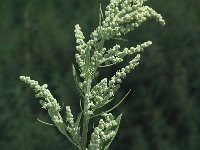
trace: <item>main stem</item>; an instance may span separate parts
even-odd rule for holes
[[[88,109],[87,111],[88,104],[88,100],[89,100],[88,96],[90,92],[91,84],[91,77],[92,76],[88,75],[86,81],[87,86],[86,84],[86,90],[85,95],[88,95],[86,96],[85,97],[84,106],[83,121],[83,126],[82,135],[81,146],[81,150],[86,150],[87,142],[88,125],[89,123],[89,117],[87,113]]]
[[[81,150],[86,150],[87,140],[87,136],[88,128],[89,120],[86,115],[84,115],[83,122],[83,128],[82,137],[82,141]]]

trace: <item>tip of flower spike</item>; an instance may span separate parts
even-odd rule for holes
[[[165,26],[166,24],[165,20],[162,20],[161,23],[161,25]]]
[[[28,77],[24,76],[21,76],[19,77],[21,81],[25,81]]]
[[[159,13],[160,18],[158,20],[161,25],[164,26],[166,25],[166,22],[165,21]]]
[[[75,27],[79,27],[79,24],[75,24]]]
[[[21,81],[22,80],[26,77],[24,76],[21,76],[19,77]]]
[[[135,58],[137,61],[141,58],[141,55],[139,54],[137,54]]]
[[[66,106],[65,108],[67,112],[71,112],[70,106]]]
[[[76,24],[75,27],[75,29],[80,29],[80,25],[78,24]]]
[[[152,41],[148,41],[145,43],[149,46],[152,45]]]

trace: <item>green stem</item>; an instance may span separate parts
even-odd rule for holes
[[[89,74],[86,80],[86,84],[87,84],[85,93],[87,96],[85,96],[84,107],[83,120],[83,124],[82,137],[81,146],[81,150],[86,150],[87,142],[88,125],[89,123],[89,117],[87,113],[88,109],[87,111],[88,101],[89,100],[88,95],[89,95],[91,86],[91,77]]]
[[[83,123],[83,127],[82,140],[81,150],[86,150],[87,140],[87,136],[88,128],[89,120],[85,114],[84,116]]]

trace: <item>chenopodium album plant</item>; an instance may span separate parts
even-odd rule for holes
[[[75,119],[71,111],[70,106],[66,106],[66,115],[64,120],[60,113],[61,107],[57,101],[47,88],[47,84],[40,86],[37,81],[31,80],[30,77],[22,76],[19,78],[29,85],[35,92],[37,98],[43,98],[40,102],[42,108],[46,109],[54,124],[62,134],[66,136],[79,150],[107,150],[114,138],[118,130],[121,118],[121,113],[118,117],[114,117],[110,112],[114,109],[125,99],[129,92],[125,95],[123,99],[110,109],[100,113],[97,113],[99,109],[108,104],[113,100],[115,94],[120,87],[120,85],[127,74],[131,72],[139,63],[140,57],[139,53],[152,44],[152,42],[148,41],[138,45],[136,47],[124,48],[120,48],[120,45],[116,45],[108,49],[103,46],[105,42],[111,39],[122,39],[121,37],[131,31],[138,27],[149,18],[154,18],[162,25],[166,24],[161,15],[148,6],[144,6],[144,2],[148,0],[111,0],[104,14],[102,11],[100,6],[99,15],[99,26],[91,33],[90,37],[91,39],[86,42],[82,31],[79,25],[75,25],[75,33],[77,54],[76,52],[75,56],[78,66],[77,70],[73,64],[72,67],[75,84],[80,95],[81,99],[80,105],[81,111]],[[94,78],[98,76],[98,69],[101,67],[109,67],[123,61],[124,57],[128,55],[133,55],[134,57],[127,65],[116,72],[110,79],[106,78],[102,79],[98,84],[93,83]],[[101,117],[98,126],[94,128],[94,130],[90,137],[90,141],[88,143],[88,128],[90,119],[94,117]]]

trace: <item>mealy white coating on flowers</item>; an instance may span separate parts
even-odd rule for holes
[[[143,4],[144,0],[120,0],[122,1],[116,0],[111,0],[110,4],[106,7],[105,16],[105,18],[103,22],[102,21],[102,26],[99,26],[91,35],[91,39],[88,43],[92,45],[93,44],[97,42],[102,38],[106,39],[107,40],[113,37],[119,37],[122,35],[124,35],[138,27],[142,23],[148,19],[146,18],[154,18],[164,26],[165,22],[162,17],[161,15],[156,12],[151,8],[147,6],[143,6]]]
[[[112,139],[116,134],[116,132],[112,130],[112,128],[117,126],[118,124],[115,120],[114,116],[111,113],[107,114],[106,113],[102,115],[104,117],[104,121],[103,119],[100,119],[99,124],[98,126],[94,128],[94,132],[92,133],[90,143],[88,149],[89,150],[101,150],[104,142],[105,142]]]
[[[75,31],[74,29],[76,41],[77,45],[76,48],[79,53],[76,53],[75,58],[76,56],[76,62],[79,64],[80,68],[84,65],[85,54],[85,50],[87,46],[85,42],[84,41],[85,38],[83,34],[79,25],[77,25],[79,24],[75,25]]]
[[[149,41],[136,46],[137,47],[124,48],[121,52],[120,49],[120,45],[116,45],[112,48],[107,51],[107,52],[104,56],[104,58],[102,62],[100,63],[104,63],[108,62],[112,64],[115,64],[123,61],[123,58],[128,55],[133,55],[131,54],[142,52],[144,49],[145,48],[149,47],[152,43],[153,42]]]
[[[95,105],[93,105],[88,109],[92,109],[90,110],[93,111],[97,110],[97,109],[102,107],[111,100],[109,100],[109,99],[114,96],[114,92],[111,91],[113,90],[109,88],[107,82],[107,78],[105,78],[101,80],[97,85],[93,87],[91,91],[90,98],[94,104]]]
[[[52,120],[55,124],[60,123],[64,122],[63,121],[63,120],[59,112],[60,112],[61,108],[59,104],[58,104],[56,99],[55,99],[47,88],[48,86],[49,85],[45,84],[41,86],[39,85],[37,81],[31,80],[30,77],[20,76],[20,78],[21,80],[29,85],[30,85],[31,88],[35,91],[37,99],[38,98],[44,98],[44,100],[40,100],[40,103],[44,109],[48,110],[48,112]]]
[[[110,88],[111,88],[115,91],[119,88],[115,85],[118,85],[123,81],[121,80],[125,78],[127,73],[131,73],[129,72],[134,69],[139,63],[140,58],[140,54],[137,54],[135,58],[129,62],[129,63],[126,67],[121,69],[121,70],[116,72],[116,73],[111,79],[108,84]]]
[[[165,22],[160,14],[159,14],[151,8],[147,6],[143,6],[143,3],[147,0],[111,0],[109,5],[107,7],[102,21],[98,27],[91,33],[91,38],[88,42],[84,42],[85,37],[84,37],[79,25],[75,25],[75,34],[77,45],[77,52],[75,56],[76,60],[80,67],[80,72],[81,77],[85,78],[85,73],[83,69],[86,64],[85,61],[86,53],[86,49],[92,53],[91,59],[91,66],[87,70],[93,77],[96,75],[97,69],[101,64],[108,63],[115,64],[123,61],[123,57],[134,53],[131,46],[131,49],[126,48],[120,52],[120,47],[121,46],[117,45],[112,48],[108,50],[103,46],[105,41],[113,38],[117,38],[128,33],[128,32],[132,31],[142,23],[146,21],[149,18],[154,18],[164,26]],[[146,42],[136,47],[136,51],[141,48],[142,50],[150,45],[151,42]]]
[[[84,79],[79,84],[84,91],[86,91],[87,84],[86,77],[87,72],[92,76],[91,80],[98,75],[98,67],[108,67],[114,65],[118,63],[123,62],[125,56],[130,55],[136,55],[127,65],[116,72],[114,76],[111,77],[111,79],[104,78],[98,83],[94,86],[90,88],[92,89],[85,95],[87,103],[87,114],[92,115],[96,113],[94,112],[110,102],[119,88],[122,81],[139,63],[140,57],[139,53],[152,44],[152,42],[148,41],[138,45],[135,47],[125,48],[121,48],[120,45],[116,45],[109,49],[105,48],[104,45],[105,41],[114,38],[119,38],[124,35],[138,27],[149,18],[153,18],[157,20],[161,25],[165,25],[165,22],[160,14],[159,14],[151,8],[143,5],[146,0],[111,0],[109,5],[106,8],[104,16],[100,13],[100,19],[99,26],[91,33],[90,37],[91,39],[86,42],[83,41],[84,37],[80,29],[79,24],[75,26],[75,31],[78,47],[77,45],[77,50],[76,59],[79,66],[80,76]],[[90,149],[96,150],[100,149],[100,139],[105,136],[100,136],[101,130],[97,127],[92,135],[91,141],[93,144],[90,143]],[[84,72],[84,69],[87,64],[86,62],[87,58],[87,52],[90,52],[89,62],[89,66],[86,72]]]
[[[122,83],[122,79],[123,79],[126,77],[127,73],[131,73],[129,72],[134,69],[139,63],[140,58],[140,54],[137,54],[135,58],[131,61],[129,63],[127,66],[116,72],[116,73],[108,82],[108,79],[106,78],[103,79],[97,84],[92,88],[90,95],[91,102],[92,104],[88,109],[92,111],[93,112],[98,109],[102,107],[106,104],[110,102],[112,99],[116,91],[120,88],[120,84]]]
[[[30,77],[20,76],[20,80],[21,80],[29,85],[35,91],[37,99],[38,98],[42,98],[45,100],[40,100],[40,103],[44,109],[48,110],[49,115],[51,118],[51,119],[58,128],[63,127],[73,136],[71,137],[77,137],[79,130],[79,128],[75,127],[73,115],[72,116],[71,110],[69,106],[66,106],[66,121],[67,125],[66,126],[63,120],[63,119],[60,114],[61,108],[56,99],[52,96],[51,92],[47,89],[48,85],[46,84],[40,86],[37,81],[31,80]],[[60,131],[64,134],[65,131]]]
[[[65,107],[66,111],[66,119],[67,127],[66,128],[68,131],[72,136],[75,141],[79,140],[78,137],[79,137],[80,127],[75,125],[74,118],[74,117],[71,111],[70,106],[67,106]]]
[[[85,39],[79,25],[75,25],[75,34],[77,46],[76,60],[80,68],[80,76],[85,80],[87,72],[92,76],[92,80],[98,73],[98,68],[102,66],[106,67],[112,65],[122,62],[125,56],[130,55],[136,54],[141,52],[152,44],[152,42],[148,41],[134,47],[120,49],[120,45],[115,45],[113,48],[107,49],[103,46],[105,41],[111,38],[121,37],[122,36],[133,30],[149,18],[154,18],[164,26],[165,22],[160,14],[156,13],[153,9],[147,6],[143,6],[143,3],[147,0],[111,0],[110,4],[106,8],[104,19],[96,29],[91,34],[91,39],[87,43],[83,40]],[[89,94],[89,99],[87,99],[88,103],[87,107],[90,114],[93,114],[94,111],[108,103],[115,93],[120,86],[120,84],[125,77],[127,73],[134,69],[139,63],[140,55],[137,55],[127,66],[123,68],[114,75],[108,82],[106,78],[101,81],[101,82],[94,86]],[[91,55],[89,59],[90,65],[84,73],[84,69],[86,64],[86,51],[89,51]],[[80,84],[83,91],[86,87],[87,82],[84,80]]]
[[[76,50],[77,50],[75,55],[76,61],[79,67],[79,75],[77,75],[75,66],[72,74],[76,77],[75,82],[82,99],[81,106],[82,112],[79,114],[83,114],[83,118],[77,116],[77,121],[75,122],[70,106],[66,106],[66,111],[65,124],[60,114],[61,108],[56,99],[55,99],[47,88],[47,84],[40,86],[37,81],[31,80],[30,77],[21,76],[20,79],[29,85],[36,93],[36,97],[42,98],[45,100],[40,100],[40,103],[44,109],[48,110],[49,115],[54,123],[61,132],[69,138],[69,140],[81,150],[102,150],[103,144],[106,140],[112,142],[112,140],[116,134],[118,128],[113,131],[113,127],[119,127],[120,119],[115,119],[111,113],[107,114],[111,109],[102,115],[104,119],[100,119],[98,126],[94,128],[94,132],[92,133],[89,146],[86,149],[87,138],[87,134],[83,134],[80,139],[80,120],[83,120],[83,125],[82,132],[87,133],[87,123],[91,117],[95,117],[102,114],[96,114],[96,111],[113,100],[115,94],[120,87],[123,79],[139,64],[140,54],[144,49],[150,46],[153,42],[148,41],[138,45],[136,47],[124,48],[117,44],[111,48],[105,48],[104,45],[107,40],[112,39],[120,39],[124,35],[138,27],[148,19],[153,18],[162,25],[166,25],[161,15],[148,6],[144,6],[144,2],[148,0],[110,0],[110,4],[107,6],[104,15],[100,8],[99,18],[99,26],[91,33],[90,38],[86,43],[81,27],[77,24],[75,26]],[[132,55],[133,59],[124,67],[117,71],[110,79],[104,78],[98,83],[94,84],[92,81],[99,73],[97,68],[104,67],[109,67],[118,63],[123,62],[126,55]],[[70,138],[66,135],[67,130],[71,136]],[[85,106],[82,107],[82,102]]]

